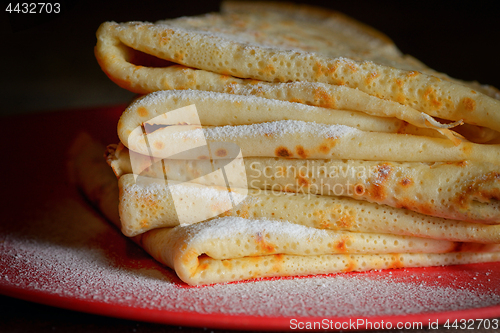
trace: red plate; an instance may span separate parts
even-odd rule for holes
[[[0,226],[0,293],[18,298],[85,312],[131,319],[177,325],[218,328],[284,330],[306,327],[337,329],[392,328],[421,322],[423,326],[441,324],[449,320],[500,317],[500,263],[394,270],[301,278],[267,279],[248,282],[198,287],[190,287],[180,281],[171,270],[158,264],[106,222],[79,194],[67,180],[65,160],[68,147],[79,131],[85,130],[106,143],[117,142],[116,124],[124,106],[110,108],[61,112],[4,118],[2,149],[3,182],[2,191],[3,221]],[[496,319],[487,322],[493,328],[500,325]]]

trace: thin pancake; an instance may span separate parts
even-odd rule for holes
[[[212,222],[195,224],[187,227],[165,228],[156,229],[132,238],[158,261],[174,269],[180,278],[188,284],[195,285],[234,281],[259,277],[318,274],[390,268],[434,266],[495,261],[500,259],[499,252],[484,252],[497,250],[495,246],[471,244],[461,249],[475,252],[455,252],[432,254],[313,254],[316,247],[315,242],[302,242],[305,251],[313,251],[308,255],[287,254],[288,250],[276,251],[278,247],[272,248],[269,240],[281,238],[286,241],[276,245],[283,249],[287,246],[286,239],[297,238],[297,226],[275,221],[255,221],[227,218]],[[118,190],[115,177],[104,162],[97,163],[104,147],[83,136],[72,149],[72,174],[77,185],[81,187],[85,194],[114,224],[121,225],[115,213],[118,205]],[[242,251],[252,251],[253,256],[232,258],[224,249],[232,248],[238,253]],[[246,239],[254,242],[254,247],[245,249],[245,244],[238,244],[238,239],[233,236],[238,233],[245,235]],[[301,238],[309,236],[303,230],[311,230],[310,237],[322,231],[303,227],[298,231]],[[208,256],[204,253],[211,253],[223,259]],[[290,253],[296,253],[290,243]],[[278,222],[279,228],[274,227]]]
[[[163,180],[146,177],[135,178],[133,174],[126,174],[119,178],[120,198],[120,215],[122,232],[128,236],[134,236],[155,228],[179,226],[179,214],[186,214],[185,210],[180,211],[174,200],[174,196],[194,209],[205,208],[204,213],[213,217],[217,215],[259,219],[264,218],[285,221],[314,228],[323,229],[407,235],[464,242],[500,243],[500,225],[490,225],[457,221],[420,214],[403,209],[340,197],[250,189],[242,191],[232,187],[233,198],[240,204],[232,205],[225,195],[227,190],[218,186],[205,186],[194,183],[184,183],[176,186],[175,191],[167,186]],[[203,203],[211,203],[208,207]]]
[[[102,25],[98,32],[96,55],[101,65],[111,78],[125,85],[132,86],[145,77],[141,66],[137,67],[137,71],[128,73],[112,65],[124,58],[115,47],[127,47],[186,66],[220,74],[269,82],[287,82],[304,81],[346,86],[358,89],[370,95],[400,103],[431,116],[483,126],[500,131],[500,101],[481,93],[478,89],[469,87],[429,70],[412,58],[403,56],[392,44],[354,27],[351,21],[347,24],[334,13],[320,20],[315,16],[307,19],[308,14],[293,8],[282,13],[263,8],[259,13],[216,14],[162,21],[155,24],[134,22],[118,24],[109,22]]]
[[[189,181],[211,186],[224,186],[223,180],[211,171],[223,168],[230,174],[234,174],[232,187],[262,189],[320,195],[341,196],[402,208],[428,215],[457,220],[487,224],[497,224],[500,220],[500,210],[498,193],[500,189],[500,178],[497,165],[467,161],[452,163],[404,163],[375,161],[311,160],[272,158],[244,158],[242,162],[244,169],[229,160],[179,160],[165,159],[153,164],[148,156],[131,153],[136,166],[132,169],[130,151],[121,144],[108,146],[107,157],[108,162],[118,177],[133,173],[144,176],[183,182]]]
[[[500,164],[500,145],[487,145],[462,142],[457,146],[446,139],[391,133],[367,132],[343,125],[328,125],[302,121],[285,120],[258,124],[232,126],[190,126],[174,125],[161,128],[146,134],[139,125],[131,132],[119,127],[120,141],[132,151],[158,158],[174,158],[189,159],[208,158],[206,154],[172,157],[177,153],[207,143],[212,153],[230,144],[239,148],[244,157],[274,157],[320,159],[344,159],[401,162],[458,162],[467,160]],[[212,158],[223,158],[213,154]]]
[[[279,100],[278,96],[273,93],[260,98],[252,97],[254,93],[247,96],[234,96],[230,94],[191,90],[184,91],[162,91],[153,93],[138,99],[128,106],[120,119],[118,126],[123,135],[144,123],[153,122],[169,112],[194,104],[199,118],[199,124],[206,126],[243,125],[281,120],[285,119],[314,122],[324,124],[341,124],[367,131],[412,134],[426,136],[442,137],[435,131],[411,125],[395,117],[398,112],[384,114],[383,117],[366,115],[366,108],[390,110],[390,106],[385,107],[381,99],[373,98],[367,104],[365,108],[350,108],[355,111],[336,110],[329,108],[315,107],[299,103],[292,103]],[[346,92],[346,87],[334,87],[339,93],[338,98],[342,106],[352,100],[352,104],[359,105],[359,100],[353,99]],[[297,83],[287,84],[291,89],[291,93],[298,98],[305,92],[310,91],[297,86]],[[253,87],[259,89],[260,83]],[[396,103],[391,103],[396,107]],[[422,123],[426,120],[422,118]]]
[[[486,251],[498,251],[497,246],[470,245],[482,249],[478,252],[455,252],[432,254],[415,253],[369,254],[338,254],[314,254],[315,250],[320,251],[316,242],[328,244],[332,239],[315,238],[317,231],[311,228],[302,228],[281,222],[261,220],[250,220],[235,218],[223,218],[215,221],[181,227],[156,229],[135,237],[145,250],[157,260],[174,269],[180,278],[188,284],[195,285],[235,281],[263,277],[336,273],[377,269],[447,265],[496,261],[500,259],[500,252],[483,252]],[[308,240],[297,243],[295,239]],[[241,254],[234,257],[232,252]],[[297,250],[292,249],[297,244]],[[270,240],[276,241],[274,245]]]

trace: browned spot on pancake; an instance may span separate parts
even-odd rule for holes
[[[155,141],[154,143],[154,147],[159,150],[162,150],[164,147],[164,143],[161,141]]]
[[[434,90],[432,87],[428,87],[425,91],[423,96],[424,98],[425,99],[431,102],[431,105],[437,107],[435,108],[439,108],[442,106],[442,102],[440,102],[437,98]]]
[[[229,211],[226,211],[218,215],[220,217],[234,216],[233,215],[231,210],[227,210]]]
[[[404,83],[401,79],[395,79],[396,84],[397,84],[400,88],[403,87]]]
[[[350,230],[355,223],[356,219],[356,214],[354,210],[346,211],[343,205],[337,204],[330,206],[326,209],[318,209],[313,212],[314,220],[315,225],[319,226],[319,228],[336,230]]]
[[[466,111],[474,111],[476,107],[476,102],[472,99],[467,97],[462,100],[462,104],[463,104]]]
[[[161,204],[154,196],[148,195],[143,195],[133,194],[136,202],[138,206],[142,209],[146,210],[149,214],[149,215],[154,217],[159,215],[159,213],[162,208]]]
[[[307,158],[306,150],[300,145],[297,145],[295,148],[296,153],[302,158]]]
[[[335,98],[332,96],[325,90],[321,88],[316,88],[314,91],[314,99],[318,106],[334,109],[336,104],[335,102]]]
[[[288,158],[286,157],[291,157],[293,156],[292,152],[287,149],[286,147],[281,146],[275,149],[275,155],[279,157],[283,157]]]
[[[230,269],[232,268],[232,265],[230,260],[224,259],[226,260],[222,260],[222,263],[225,268]]]
[[[228,154],[226,149],[222,148],[216,150],[215,155],[219,157],[224,157],[228,155],[226,154]]]
[[[330,221],[325,220],[321,220],[323,221],[320,221],[318,225],[319,229],[330,229],[331,226]]]
[[[354,193],[359,196],[363,195],[365,193],[365,189],[366,190],[364,185],[360,183],[359,183],[354,186]]]
[[[197,251],[193,248],[191,248],[187,250],[182,257],[182,262],[186,265],[190,266],[189,263],[195,259],[199,262],[199,257]],[[195,269],[197,268],[195,267],[194,267]]]
[[[370,186],[367,190],[370,197],[376,201],[381,201],[385,199],[387,194],[386,193],[386,183],[388,178],[392,170],[392,166],[388,163],[378,164],[376,168],[377,170],[376,178],[371,180]]]
[[[467,182],[462,188],[456,195],[452,200],[462,208],[467,209],[471,201],[475,198],[478,200],[485,202],[489,202],[492,200],[500,201],[500,189],[498,185],[500,185],[500,172],[490,172],[475,178]]]
[[[325,212],[326,211],[320,210],[315,210],[312,215],[315,218],[313,218],[315,225],[322,229],[330,229],[331,226],[330,221]]]
[[[249,218],[249,207],[246,205],[240,208],[241,209],[236,210],[236,215],[243,218]]]
[[[346,257],[348,261],[348,266],[344,269],[342,270],[345,272],[349,272],[354,271],[357,267],[356,261],[350,258],[350,256],[346,256]]]
[[[284,255],[282,254],[274,254],[273,257],[274,263],[270,271],[270,272],[274,272],[279,273],[281,272],[284,259]]]
[[[449,252],[461,252],[463,250],[467,250],[466,248],[466,244],[462,242],[455,242],[452,249],[451,248]]]
[[[327,154],[330,150],[331,149],[327,146],[329,145],[323,144],[321,144],[318,149],[319,149],[319,151],[325,154]]]
[[[198,159],[203,160],[209,159],[209,156],[204,155],[200,155],[198,158]]]
[[[402,133],[406,133],[406,128],[408,127],[409,123],[405,121],[401,121],[400,126],[397,131],[397,133],[401,134]]]
[[[408,187],[414,184],[414,181],[411,179],[406,177],[402,179],[400,183],[403,187]]]
[[[353,73],[357,72],[357,67],[354,63],[348,62],[347,65],[352,72]]]
[[[319,62],[317,60],[315,64],[316,70],[316,78],[319,78],[323,76],[324,74],[324,68],[323,70],[324,66]]]
[[[209,265],[206,263],[202,264],[197,268],[201,271],[205,271],[204,270],[208,269]]]
[[[343,229],[350,229],[353,224],[355,220],[355,217],[346,213],[348,214],[343,215],[339,218],[338,219],[336,223],[338,228]]]
[[[143,228],[143,229],[148,227],[149,225],[148,219],[146,218],[145,218],[141,220],[140,223],[141,228]]]
[[[336,145],[336,139],[332,138],[327,138],[322,141],[322,143],[318,146],[317,150],[322,153],[324,154],[328,154],[332,148]]]
[[[416,205],[417,209],[417,211],[423,214],[428,215],[432,215],[436,212],[435,211],[433,204],[425,202],[424,203],[420,203]]]
[[[327,70],[329,74],[332,74],[336,72],[338,68],[339,64],[339,62],[337,61],[333,64],[328,65]]]
[[[388,268],[400,268],[404,267],[404,264],[401,262],[400,257],[399,255],[394,255],[393,259],[389,265]]]
[[[290,98],[289,101],[292,102],[298,103],[305,104],[305,101],[303,99],[295,98]]]
[[[310,183],[306,175],[304,175],[299,172],[297,175],[297,182],[299,186],[304,187],[308,187]]]
[[[263,72],[267,74],[274,74],[276,70],[274,66],[272,64],[268,64],[265,68],[262,69]]]
[[[337,252],[342,253],[346,253],[347,251],[347,244],[349,241],[349,236],[342,236],[340,240],[334,243],[334,248]]]
[[[149,113],[148,114],[148,110],[144,107],[143,108],[142,106],[137,108],[137,114],[141,117],[147,117]]]
[[[477,94],[477,92],[473,90],[471,90],[471,93],[476,94]]]
[[[396,203],[396,207],[399,208],[410,210],[422,213],[423,214],[429,215],[433,215],[435,212],[434,205],[428,202],[419,202],[415,200],[407,198],[402,198]]]
[[[373,72],[369,74],[365,80],[366,85],[370,85],[374,80],[380,76],[380,74],[376,72]]]
[[[179,51],[174,54],[174,58],[175,62],[182,62],[182,59],[183,61],[185,55],[184,54],[182,51]]]

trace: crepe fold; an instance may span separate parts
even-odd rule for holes
[[[312,121],[292,120],[294,118],[308,118],[309,111],[296,103],[273,101],[255,97],[234,96],[220,93],[196,93],[202,96],[200,100],[193,96],[195,93],[190,91],[164,91],[154,93],[133,103],[123,114],[118,124],[118,133],[122,143],[135,152],[160,158],[170,157],[181,151],[207,143],[215,153],[218,142],[236,144],[245,158],[257,156],[294,158],[341,159],[435,162],[439,161],[454,162],[469,160],[500,164],[500,145],[496,144],[487,145],[461,142],[457,145],[446,139],[434,137],[365,131],[349,126],[358,119],[351,121],[332,115],[323,123],[313,121],[322,119],[312,116]],[[180,110],[191,105],[194,100],[200,101],[196,106],[199,118],[188,119],[179,125],[176,117],[169,116],[170,111]],[[276,109],[280,118],[288,107],[292,116],[291,120],[286,116],[280,120],[272,121],[273,116],[265,116]],[[211,122],[217,124],[226,121],[227,126],[203,126]],[[179,158],[208,158],[203,155],[195,155]],[[213,154],[210,158],[221,158],[227,155],[220,156]],[[209,114],[214,116],[212,120],[206,120]],[[312,113],[324,111],[315,109]]]
[[[200,223],[184,226],[157,228],[130,238],[157,260],[175,270],[181,280],[191,285],[199,285],[243,280],[262,277],[322,274],[379,269],[476,263],[496,261],[500,259],[498,244],[467,243],[374,233],[357,233],[318,229],[278,220],[263,219],[247,219],[239,217],[223,217]],[[101,158],[104,147],[85,134],[77,138],[70,152],[70,171],[73,180],[91,202],[114,224],[121,228],[123,222],[118,215],[119,190],[115,175]],[[134,179],[131,174],[123,177]]]
[[[259,190],[251,189],[243,191],[233,187],[231,191],[233,202],[226,196],[227,188],[216,186],[209,186],[193,183],[168,183],[159,179],[144,177],[135,178],[133,174],[126,174],[119,178],[120,200],[119,208],[122,232],[128,236],[134,236],[155,228],[176,226],[182,223],[181,213],[191,218],[189,223],[206,220],[214,216],[229,216],[256,219],[269,219],[289,222],[313,228],[339,231],[365,232],[416,236],[426,238],[449,240],[463,242],[500,243],[500,226],[457,221],[420,214],[397,208],[341,197],[324,196],[268,190]],[[203,211],[208,205],[208,217],[197,219],[193,211]],[[175,200],[183,200],[190,205],[184,209],[176,204]]]
[[[97,31],[96,59],[110,78],[124,88],[141,93],[170,89],[191,89],[259,96],[267,98],[297,102],[330,108],[364,112],[383,117],[395,117],[418,127],[433,128],[452,138],[447,128],[464,122],[470,126],[463,131],[470,140],[484,142],[497,138],[500,127],[500,103],[497,89],[456,80],[430,69],[412,57],[402,54],[390,40],[382,34],[338,13],[301,6],[260,3],[256,6],[238,3],[226,3],[221,13],[162,21],[153,24],[138,22],[122,23],[106,22]]]
[[[328,205],[341,207],[343,214],[336,214],[330,219],[325,219],[328,214],[319,212],[317,207],[310,212],[314,227],[348,228],[353,231],[401,233],[403,229],[409,234],[425,237],[425,233],[417,233],[423,228],[414,221],[428,220],[429,216],[472,222],[472,224],[446,221],[442,219],[430,219],[431,229],[442,229],[444,225],[459,224],[463,229],[457,233],[465,237],[477,237],[476,229],[483,229],[484,233],[474,241],[489,242],[500,242],[500,230],[495,227],[485,227],[484,224],[498,224],[500,220],[500,203],[497,194],[500,188],[500,179],[497,175],[498,166],[486,163],[476,163],[468,161],[457,163],[403,163],[372,161],[312,160],[273,158],[245,158],[237,163],[227,160],[178,160],[164,159],[152,164],[148,156],[132,154],[136,164],[135,173],[147,177],[178,182],[188,182],[209,186],[225,186],[224,180],[212,171],[225,168],[227,173],[233,175],[231,186],[238,188],[251,188],[255,194],[261,194],[263,190],[304,195],[301,200],[306,202],[313,197],[319,200],[332,200],[325,208],[329,212]],[[127,174],[134,174],[129,150],[121,144],[107,146],[107,162],[119,178]],[[346,223],[355,219],[364,220],[358,213],[350,216],[350,210],[344,210],[342,203],[322,196],[348,197],[362,202],[356,203],[357,211],[368,211],[377,227],[367,228],[366,223]],[[379,206],[368,203],[383,204],[388,216],[379,216]],[[391,229],[383,227],[387,218],[395,222]],[[403,216],[396,221],[388,217],[394,214]],[[449,236],[435,234],[434,237],[449,239]],[[300,203],[291,203],[287,206],[303,207]],[[350,206],[354,205],[354,201],[345,200]],[[407,210],[420,213],[411,215]],[[242,214],[252,216],[252,211]],[[404,224],[401,219],[409,219]],[[142,200],[138,197],[129,200]],[[304,212],[308,208],[299,208]],[[406,227],[398,228],[398,224]]]
[[[460,250],[460,243],[423,240],[386,235],[336,233],[295,225],[289,223],[265,220],[251,220],[226,217],[199,224],[182,227],[155,229],[136,237],[138,242],[157,260],[173,268],[181,279],[191,285],[209,284],[244,280],[263,277],[309,275],[371,270],[375,269],[430,266],[486,262],[500,259],[498,245],[470,244]],[[404,249],[409,244],[415,244],[400,253],[391,251]],[[418,248],[418,253],[408,253],[412,248]],[[425,253],[427,250],[432,250],[443,253]],[[429,242],[423,250],[422,246],[425,241]]]

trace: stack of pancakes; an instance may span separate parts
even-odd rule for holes
[[[500,93],[494,88],[457,80],[432,70],[410,56],[403,55],[386,36],[339,13],[299,5],[265,3],[225,2],[220,13],[149,23],[103,23],[97,33],[96,56],[101,67],[112,80],[124,88],[146,95],[131,103],[118,122],[119,145],[109,145],[106,158],[119,180],[119,225],[126,236],[132,237],[159,261],[173,268],[182,280],[193,285],[241,280],[259,277],[313,274],[496,261],[500,259],[500,147]]]

